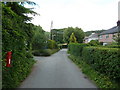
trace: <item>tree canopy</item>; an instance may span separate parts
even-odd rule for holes
[[[74,34],[75,33],[72,33],[69,40],[70,43],[76,43],[77,41],[76,42],[76,38]]]
[[[76,37],[76,41],[79,43],[82,43],[85,35],[82,29],[77,27],[76,28],[70,27],[69,27],[65,29],[63,37],[64,37],[64,41],[67,43],[69,43],[69,39],[71,34],[74,33],[75,37]]]
[[[35,12],[30,9],[24,7],[24,5],[20,2],[3,2],[2,5],[2,61],[3,65],[2,70],[3,70],[2,85],[3,88],[16,88],[19,84],[28,74],[32,66],[35,61],[32,58],[32,51],[31,53],[32,48],[32,44],[34,33],[34,24],[30,23],[27,22],[33,18],[26,15],[29,14],[36,14]],[[6,54],[8,51],[12,51],[12,55],[11,66],[13,67],[7,68],[5,65],[6,61],[5,63]],[[22,77],[21,75],[22,73]]]

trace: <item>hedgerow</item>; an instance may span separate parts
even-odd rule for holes
[[[2,87],[5,88],[15,88],[19,86],[20,85],[20,81],[21,82],[27,77],[30,72],[32,67],[35,62],[32,58],[27,58],[26,56],[28,55],[25,56],[26,53],[21,52],[17,52],[17,51],[13,53],[12,56],[12,60],[11,67],[9,67],[9,68],[5,66],[6,64],[5,59],[3,59],[3,62],[2,73],[3,71],[2,76],[3,74],[2,81]]]
[[[58,47],[57,43],[55,42],[57,41],[52,40],[48,40],[47,43],[47,48],[50,49],[57,49]]]
[[[114,48],[109,48],[93,47],[85,47],[82,52],[82,56],[86,62],[92,66],[93,68],[101,73],[102,73],[108,76],[112,79],[116,80],[120,80],[120,72],[119,65],[120,67],[120,62],[118,57],[120,57],[119,50],[120,49]]]
[[[3,2],[2,5],[2,88],[14,88],[18,87],[21,82],[25,79],[30,72],[31,68],[35,62],[32,57],[31,47],[33,36],[33,28],[32,28],[34,25],[30,23],[27,23],[25,22],[30,21],[31,18],[24,15],[26,14],[31,13],[33,13],[33,11],[29,9],[26,8],[18,2]],[[11,67],[6,67],[6,54],[9,50],[10,51],[12,52]]]
[[[83,60],[87,63],[96,71],[102,74],[103,74],[108,77],[112,80],[118,83],[119,83],[120,79],[120,68],[119,70],[120,65],[120,61],[119,59],[120,55],[119,51],[120,52],[119,48],[111,48],[105,47],[101,46],[103,47],[98,47],[86,45],[85,44],[71,43],[73,44],[69,44],[68,50],[70,54],[78,57],[82,57],[82,61]]]
[[[57,52],[58,51],[60,50],[58,49],[44,49],[42,50],[34,50],[33,53],[34,56],[49,56]]]
[[[113,48],[120,48],[120,45],[107,45],[104,47]]]
[[[85,44],[75,43],[70,43],[68,46],[68,52],[70,52],[70,54],[77,56],[82,56],[82,53],[83,47],[89,46],[89,44]]]

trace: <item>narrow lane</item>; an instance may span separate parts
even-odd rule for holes
[[[55,54],[49,57],[34,57],[37,62],[34,66],[32,72],[25,80],[21,85],[19,88],[96,88],[96,86],[89,80],[85,78],[84,79],[84,74],[82,74],[82,73],[78,67],[70,60],[69,59],[67,55],[67,49],[63,49],[61,50]]]

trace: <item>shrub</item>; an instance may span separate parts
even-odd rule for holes
[[[82,71],[82,72],[88,76],[88,78],[94,81],[98,87],[99,88],[119,88],[119,85],[116,83],[112,81],[111,81],[109,77],[105,75],[100,73],[100,72],[94,70],[91,66],[91,65],[86,63],[85,60],[84,61],[82,57],[79,57],[71,55],[68,57],[74,62],[76,62],[74,63],[78,65],[78,66]]]
[[[47,43],[47,48],[50,49],[57,49],[58,47],[57,43],[53,40],[48,40]]]
[[[89,44],[85,44],[81,43],[83,44],[77,43],[70,43],[68,46],[68,52],[73,55],[78,56],[82,56],[82,53],[83,47],[89,46]]]
[[[49,56],[53,54],[58,51],[60,50],[58,49],[45,49],[41,50],[37,50],[33,51],[33,55],[36,56]]]
[[[113,48],[120,48],[120,45],[107,45],[104,47]]]
[[[58,44],[58,48],[61,49],[62,49],[62,44]]]
[[[3,41],[2,42],[2,88],[15,88],[26,78],[29,73],[31,69],[31,68],[35,62],[32,58],[31,50],[31,46],[33,38],[33,26],[35,26],[31,23],[26,23],[28,20],[29,22],[31,17],[26,16],[25,14],[27,14],[31,12],[31,14],[34,12],[27,8],[26,8],[18,2],[12,2],[14,3],[5,2],[7,3],[0,3],[1,4],[2,4],[2,37]],[[12,51],[12,59],[11,63],[12,67],[6,67],[6,61],[5,63],[6,54],[8,51]],[[22,13],[21,11],[22,9]],[[19,11],[19,15],[18,13]]]
[[[74,34],[75,33],[72,33],[69,39],[69,42],[72,43],[77,43],[76,38]]]
[[[99,41],[97,40],[92,40],[88,43],[92,46],[95,46],[100,45]]]
[[[93,47],[85,47],[82,52],[82,55],[85,61],[93,67],[93,68],[101,73],[102,73],[108,76],[112,79],[116,80],[120,80],[120,72],[119,65],[120,67],[120,62],[118,58],[119,56],[120,58],[119,49],[115,48],[109,48]]]
[[[13,53],[12,56],[12,60],[11,65],[13,65],[9,68],[5,66],[6,64],[5,59],[3,59],[2,66],[3,64],[2,71],[2,87],[5,88],[15,88],[19,86],[20,82],[21,82],[27,77],[30,72],[32,67],[35,62],[32,58],[27,58],[27,55],[25,58],[25,53],[21,52],[17,52],[17,51]]]
[[[83,58],[80,60],[82,60],[91,66],[93,70],[94,69],[97,72],[103,74],[105,76],[110,78],[113,83],[119,84],[120,82],[120,68],[119,70],[120,65],[119,56],[120,58],[119,48],[110,48],[110,47],[114,47],[113,46],[110,46],[109,49],[107,46],[90,46],[85,44],[71,43],[73,44],[69,44],[68,53],[69,53],[74,56],[77,57]],[[75,61],[78,63],[81,61]],[[118,46],[114,46],[115,47],[116,47]],[[110,85],[109,83],[108,85]]]

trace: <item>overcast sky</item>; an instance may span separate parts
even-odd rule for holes
[[[40,25],[46,31],[50,31],[51,20],[52,21],[53,19],[53,28],[57,29],[61,28],[74,27],[78,27],[83,29],[83,31],[99,30],[104,29],[108,29],[114,27],[112,26],[116,26],[116,22],[118,21],[118,1],[120,1],[120,0],[29,0],[35,2],[40,6],[35,6],[35,11],[41,15],[39,16],[35,16],[33,20],[31,21],[36,25]],[[27,5],[26,7],[28,7]]]

